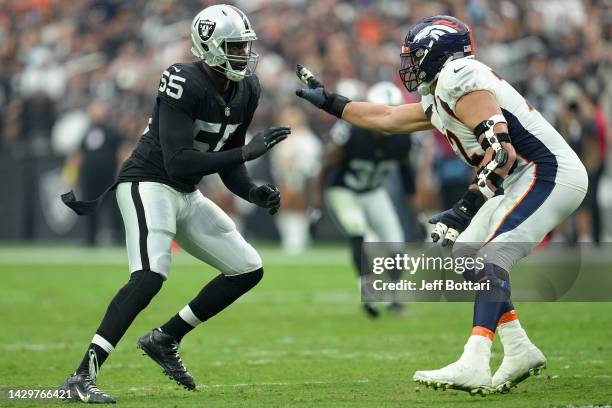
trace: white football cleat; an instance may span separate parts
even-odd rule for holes
[[[542,352],[531,342],[519,321],[516,319],[497,327],[498,334],[504,348],[504,357],[502,363],[494,375],[492,381],[492,385],[497,392],[504,393],[508,392],[518,384],[533,375],[539,375],[542,369],[546,368],[546,359]]]
[[[542,370],[546,368],[546,359],[544,355],[536,346],[530,342],[522,345],[522,347],[513,347],[511,351],[506,351],[502,363],[494,375],[492,381],[492,386],[497,392],[504,393],[508,392],[519,383],[531,376],[539,375]]]
[[[484,396],[494,392],[492,386],[491,373],[489,365],[491,341],[481,336],[471,336],[466,345],[463,354],[458,361],[438,370],[424,371],[416,371],[413,378],[415,382],[437,389],[454,389],[468,392],[473,395],[479,395]],[[474,347],[475,342],[483,343]],[[488,345],[484,343],[488,341]]]

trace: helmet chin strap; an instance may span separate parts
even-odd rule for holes
[[[435,82],[436,82],[439,76],[439,71],[432,80],[432,81],[425,83],[420,84],[417,89],[418,93],[422,96],[426,96],[432,93],[431,90],[431,85]]]
[[[428,83],[423,83],[419,85],[417,89],[418,93],[422,96],[426,96],[432,93],[430,88],[431,82]]]
[[[239,82],[245,78],[246,76],[243,71],[236,71],[226,66],[218,65],[213,66],[208,66],[213,70],[228,80],[235,82]],[[225,65],[230,65],[228,61]]]

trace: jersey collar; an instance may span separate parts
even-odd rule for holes
[[[244,92],[244,86],[245,88],[244,80],[239,81],[234,83],[235,85],[234,91],[232,96],[229,101],[226,102],[222,95],[217,89],[205,70],[200,61],[195,63],[205,79],[205,80],[210,86],[211,92],[213,96],[221,106],[230,107],[239,107],[241,104]]]

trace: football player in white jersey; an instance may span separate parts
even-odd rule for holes
[[[435,224],[432,240],[445,246],[454,244],[453,252],[460,255],[464,249],[474,249],[472,243],[477,243],[479,254],[487,253],[487,262],[482,270],[472,270],[463,274],[466,280],[490,283],[491,291],[477,291],[474,308],[473,328],[460,359],[439,370],[415,372],[414,380],[438,388],[453,388],[475,393],[504,392],[547,366],[545,356],[530,340],[520,324],[510,298],[509,273],[514,263],[524,257],[556,226],[576,209],[584,198],[587,188],[587,175],[583,164],[557,131],[511,86],[486,65],[474,58],[475,47],[471,29],[458,19],[448,16],[432,16],[419,21],[408,32],[402,50],[400,76],[409,92],[418,91],[422,96],[421,102],[394,107],[354,101],[328,91],[304,68],[298,65],[298,76],[309,88],[296,90],[297,95],[326,111],[356,126],[386,133],[405,133],[436,128],[444,134],[458,156],[477,169],[477,177],[456,205],[430,220]],[[497,329],[504,349],[504,361],[492,377],[489,367],[492,341]]]

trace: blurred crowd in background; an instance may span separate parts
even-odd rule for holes
[[[471,24],[477,42],[477,56],[525,95],[529,102],[554,124],[582,158],[591,176],[589,196],[574,218],[554,239],[579,241],[612,240],[608,218],[612,219],[612,174],[609,169],[610,123],[612,116],[612,0],[354,0],[245,0],[230,2],[246,11],[259,38],[254,47],[261,56],[257,72],[264,90],[251,132],[277,123],[292,124],[295,133],[268,159],[256,161],[252,170],[259,179],[277,182],[283,191],[285,207],[277,219],[278,231],[291,238],[300,235],[306,237],[286,244],[297,251],[308,242],[303,220],[309,204],[308,180],[317,172],[316,167],[334,119],[303,104],[293,94],[298,85],[293,69],[298,62],[312,69],[330,89],[342,85],[358,100],[369,86],[381,80],[393,80],[399,85],[397,73],[401,43],[412,22],[432,14],[451,14]],[[189,33],[190,21],[199,10],[216,2],[204,0],[0,0],[0,156],[27,162],[50,155],[62,158],[62,179],[69,185],[81,185],[81,193],[94,197],[98,190],[86,191],[84,180],[99,180],[95,184],[104,188],[141,134],[151,113],[161,73],[172,63],[191,61]],[[405,200],[398,183],[388,182],[398,202],[409,240],[425,238],[418,215],[442,209],[464,190],[472,175],[438,133],[428,131],[414,136],[413,160],[417,193]],[[210,176],[201,188],[238,220],[246,218],[252,207],[236,201]],[[92,220],[87,242],[97,242],[99,222]],[[245,233],[257,236],[257,231],[244,222]],[[107,212],[116,220],[117,215],[112,202]],[[117,225],[115,231],[120,231],[121,223],[102,222],[103,226]],[[416,101],[419,96],[406,94],[406,101]]]

